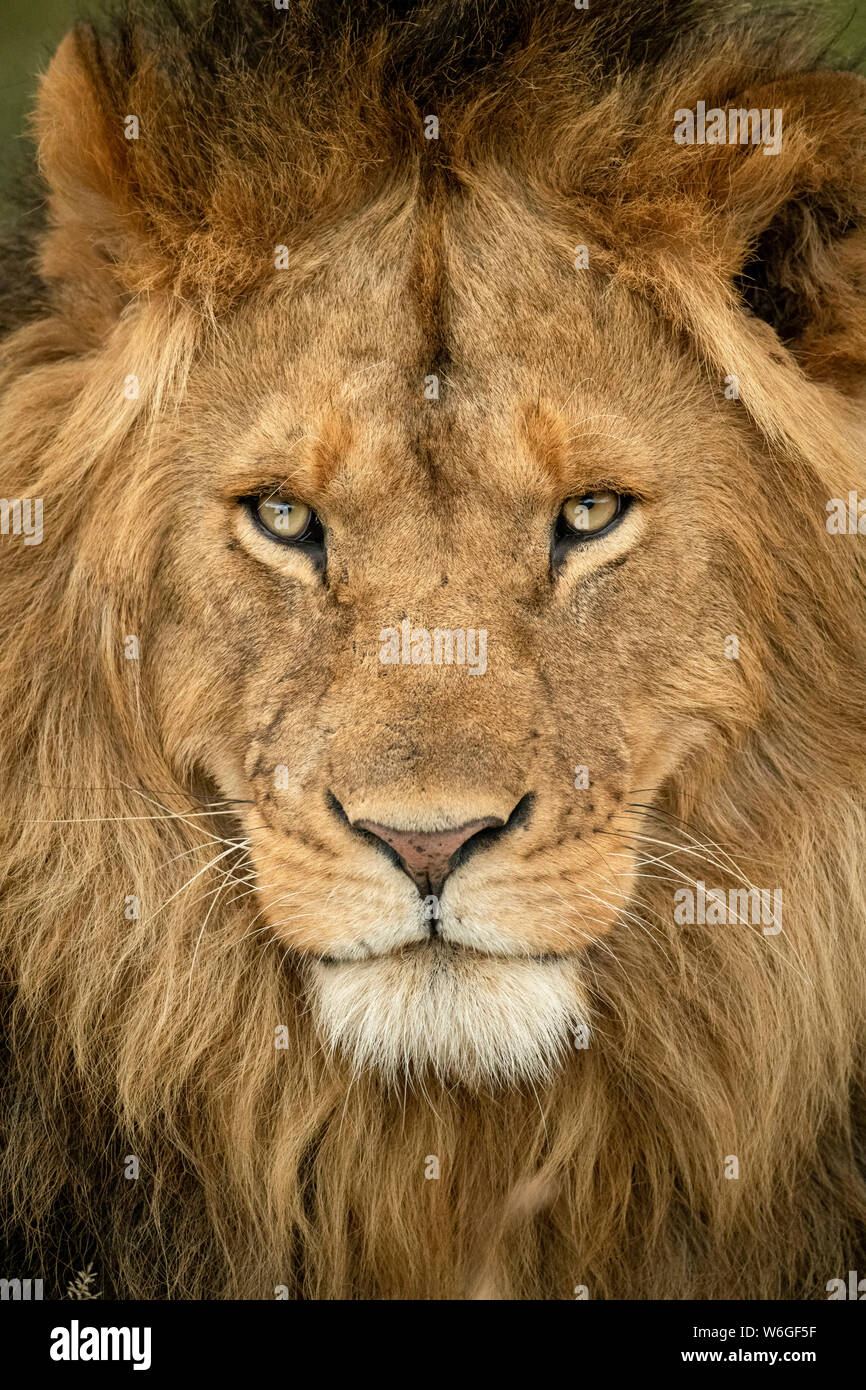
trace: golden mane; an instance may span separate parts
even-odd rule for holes
[[[767,485],[739,542],[737,582],[750,594],[748,697],[761,712],[754,723],[732,708],[715,759],[690,762],[646,816],[672,874],[733,887],[752,881],[785,883],[784,936],[674,926],[668,885],[645,877],[634,904],[653,933],[621,923],[615,948],[592,953],[593,1031],[603,1044],[574,1052],[547,1086],[484,1091],[411,1076],[403,1093],[322,1053],[291,958],[256,931],[255,894],[225,893],[225,870],[244,864],[233,809],[203,775],[193,748],[172,760],[153,714],[145,662],[132,701],[123,637],[153,632],[161,538],[148,452],[221,312],[256,288],[263,249],[288,239],[293,208],[297,274],[313,273],[320,229],[420,180],[406,123],[418,124],[456,31],[443,29],[427,75],[413,69],[385,6],[372,5],[362,53],[336,25],[332,83],[293,108],[275,78],[290,51],[300,71],[315,35],[227,78],[220,100],[248,115],[216,187],[204,185],[203,109],[187,111],[176,148],[123,149],[134,168],[106,168],[39,116],[53,221],[38,243],[45,302],[4,341],[1,415],[7,496],[44,497],[50,521],[41,547],[0,549],[0,765],[3,783],[0,938],[4,980],[1,1184],[7,1245],[21,1268],[62,1286],[70,1271],[94,1260],[105,1290],[121,1297],[344,1298],[570,1298],[580,1285],[594,1298],[823,1297],[827,1281],[866,1260],[864,1064],[866,791],[864,561],[861,545],[827,542],[823,501],[864,483],[857,397],[866,360],[866,314],[848,288],[864,248],[820,239],[830,208],[840,226],[866,210],[859,79],[834,77],[834,99],[802,97],[809,120],[753,188],[732,183],[724,151],[695,190],[674,147],[651,138],[682,92],[739,91],[802,71],[802,51],[723,36],[646,61],[623,49],[600,76],[594,63],[614,31],[559,41],[547,4],[524,33],[510,4],[485,53],[469,53],[437,109],[464,113],[448,170],[430,176],[438,191],[454,177],[483,190],[482,154],[507,128],[531,165],[544,140],[550,195],[564,208],[577,181],[602,268],[654,302],[717,370],[738,363],[743,403],[766,442]],[[824,294],[822,316],[788,355],[764,322],[740,312],[733,283],[771,219],[809,188],[813,214],[797,275],[803,302]],[[154,111],[169,91],[141,30],[101,39],[84,30],[54,73],[67,104],[74,82],[98,98],[90,112]],[[262,221],[259,198],[275,120],[295,153]],[[706,204],[730,198],[712,253],[700,251]],[[82,186],[105,235],[76,246]],[[129,361],[141,363],[142,397],[119,404]],[[514,86],[536,75],[539,103],[514,107]],[[771,507],[779,457],[785,454],[786,509]],[[725,1155],[738,1155],[741,1180],[719,1181]],[[833,138],[819,178],[814,142]],[[123,1180],[128,1155],[139,1159],[139,1181]],[[136,450],[142,478],[130,482],[126,461]],[[439,1181],[424,1178],[428,1156],[439,1158]],[[113,283],[90,293],[108,263]],[[177,700],[192,699],[177,669]]]

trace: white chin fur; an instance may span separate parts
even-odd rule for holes
[[[529,958],[481,956],[439,945],[395,955],[311,966],[310,980],[317,1025],[329,1049],[347,1055],[357,1073],[374,1069],[395,1084],[404,1084],[406,1077],[430,1070],[444,1079],[474,1085],[512,1085],[521,1081],[544,1081],[574,1043],[574,1029],[589,1025],[584,995],[574,961],[536,961]]]

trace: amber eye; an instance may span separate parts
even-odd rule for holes
[[[623,512],[626,498],[621,494],[607,490],[598,490],[568,498],[562,506],[557,525],[557,537],[564,539],[569,536],[576,538],[596,536],[610,527]]]
[[[267,494],[246,499],[250,511],[261,528],[275,540],[289,544],[320,544],[322,540],[322,526],[316,513],[305,503]]]

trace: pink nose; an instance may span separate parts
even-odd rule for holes
[[[480,831],[503,824],[494,816],[469,822],[454,829],[430,832],[402,830],[365,820],[355,822],[357,828],[367,830],[388,844],[398,855],[406,872],[423,891],[438,894],[450,870],[451,861],[457,850]]]

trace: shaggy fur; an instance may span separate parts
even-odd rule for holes
[[[28,231],[40,289],[4,295],[3,495],[45,498],[43,544],[0,537],[3,1041],[2,1180],[8,1268],[63,1284],[88,1262],[117,1296],[389,1298],[592,1298],[815,1297],[866,1259],[864,1157],[866,629],[862,538],[827,534],[826,500],[864,489],[866,120],[861,79],[831,72],[777,25],[718,20],[719,6],[632,4],[495,3],[220,3],[187,21],[167,1],[66,40],[43,82],[36,119],[48,217]],[[521,818],[453,873],[442,895],[441,941],[423,944],[414,885],[346,819],[442,828],[523,807]],[[489,629],[488,673],[380,665],[378,631],[402,620]],[[784,110],[783,152],[674,144],[673,112],[698,102]],[[785,927],[676,925],[672,893],[693,882],[783,889]],[[280,484],[318,509],[328,525],[327,572],[256,533],[237,499]],[[551,567],[549,533],[563,499],[602,485],[637,501],[611,536]],[[590,1046],[575,1046],[567,1028],[586,1015]],[[590,766],[591,790],[574,789],[577,764]]]

